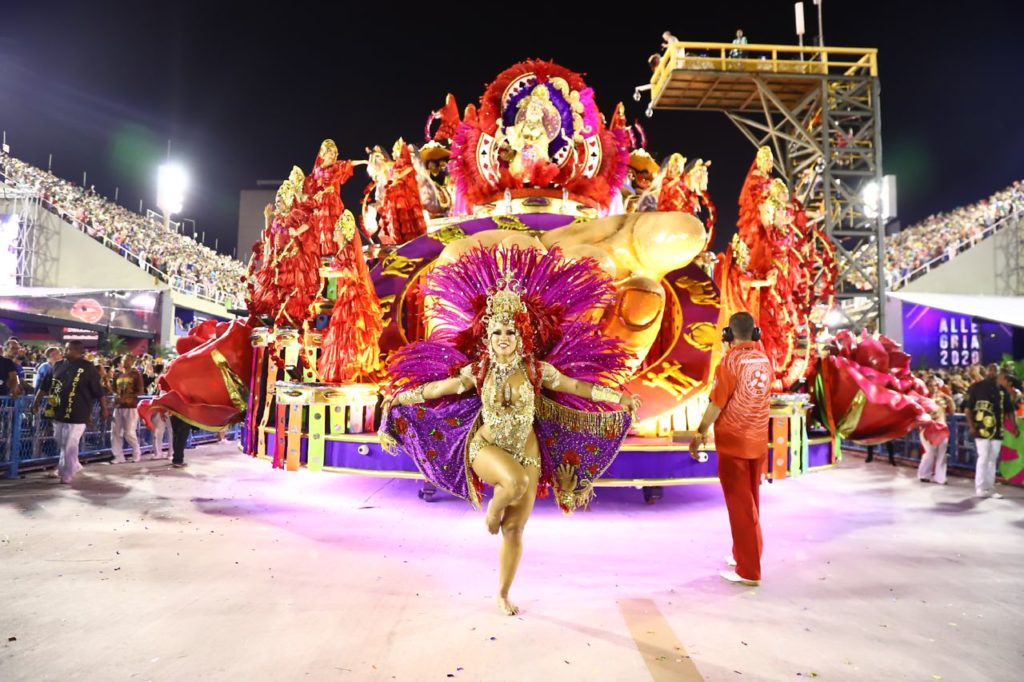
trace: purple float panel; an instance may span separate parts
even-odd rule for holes
[[[418,473],[413,461],[407,457],[388,455],[377,442],[358,442],[327,440],[325,444],[324,466],[332,468],[349,468],[372,472],[405,472]],[[276,439],[272,433],[266,435],[267,447],[267,456],[272,459],[276,449]],[[301,441],[300,460],[304,466],[307,461],[308,439],[303,437]]]
[[[419,473],[412,459],[404,456],[394,456],[384,452],[379,443],[375,442],[366,443],[330,440],[326,442],[324,467],[347,468],[370,472],[402,472]]]
[[[834,464],[832,456],[832,441],[822,443],[811,443],[808,448],[808,468],[814,468]]]
[[[623,450],[603,475],[601,479],[650,481],[653,485],[662,480],[687,479],[713,479],[717,477],[717,455],[714,451],[708,450],[709,460],[703,463],[692,460],[684,447],[677,450]],[[407,457],[390,455],[383,451],[378,442],[357,442],[328,440],[325,445],[324,467],[352,469],[371,472],[398,472],[419,473],[413,461]],[[832,444],[828,442],[809,444],[808,464],[811,469],[832,464]],[[270,433],[267,437],[267,456],[273,458],[277,440]],[[300,459],[305,465],[307,454],[307,440],[302,438]]]
[[[713,451],[706,451],[709,457],[707,462],[697,462],[690,457],[688,449],[681,447],[677,450],[629,450],[621,451],[614,461],[601,477],[602,479],[635,480],[686,479],[717,478],[717,454]]]

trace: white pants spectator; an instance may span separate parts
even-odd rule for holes
[[[171,440],[168,425],[167,417],[160,412],[154,411],[151,416],[151,420],[153,424],[152,438],[153,448],[152,457],[159,459],[165,458],[169,455],[171,447]],[[167,435],[167,441],[165,445],[164,438],[165,432]]]
[[[975,438],[977,455],[975,481],[976,495],[981,496],[992,494],[994,486],[997,464],[1001,448],[1001,440]]]
[[[135,461],[139,461],[141,457],[141,452],[137,434],[138,414],[136,408],[117,407],[114,411],[111,430],[111,446],[114,464],[126,462],[123,451],[123,440],[127,440],[132,450]]]
[[[947,464],[947,453],[948,441],[944,440],[938,445],[933,445],[923,441],[922,442],[924,453],[918,469],[918,477],[923,480],[930,480],[940,484],[946,484]]]
[[[78,471],[83,468],[78,459],[80,441],[85,429],[85,424],[77,424],[54,421],[54,436],[60,450],[60,455],[58,467],[58,471],[61,481],[65,483],[70,483]]]

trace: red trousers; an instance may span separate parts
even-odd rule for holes
[[[751,580],[761,580],[762,535],[759,520],[759,489],[762,470],[764,465],[763,458],[753,459],[744,459],[719,453],[718,462],[718,474],[722,487],[728,512],[733,541],[733,556],[737,562],[736,573],[742,577]]]

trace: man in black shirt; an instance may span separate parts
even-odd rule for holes
[[[17,372],[17,364],[11,359],[0,356],[0,396],[18,397],[20,394],[20,383]]]
[[[47,376],[36,397],[36,404],[45,394],[47,402],[45,416],[54,420],[54,436],[60,450],[59,475],[62,483],[70,483],[81,466],[78,460],[79,443],[87,424],[91,419],[93,403],[99,399],[102,418],[106,420],[109,416],[109,410],[103,396],[99,373],[95,366],[84,357],[84,347],[80,341],[70,341],[67,345],[64,360],[56,364],[51,374]]]
[[[994,491],[996,468],[1001,447],[1003,423],[1005,418],[1013,415],[1013,405],[1008,391],[997,383],[999,368],[995,363],[987,366],[986,377],[971,386],[963,403],[963,407],[971,433],[975,440],[977,454],[975,484],[977,497],[1002,497]],[[1018,436],[1015,422],[1011,422],[1013,435]]]

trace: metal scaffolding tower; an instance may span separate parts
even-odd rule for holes
[[[854,327],[875,323],[880,331],[884,320],[884,220],[881,209],[882,157],[877,49],[869,49],[714,43],[671,42],[651,79],[648,116],[656,110],[722,111],[755,147],[769,145],[775,153],[776,170],[807,208],[809,219],[821,225],[837,247],[837,300]],[[865,203],[864,190],[872,182],[876,183],[878,200]]]
[[[1024,216],[1018,213],[1014,213],[1009,218],[1007,227],[995,233],[995,256],[996,294],[1006,296],[1019,296],[1024,295]]]
[[[36,286],[47,281],[46,273],[48,268],[52,270],[55,266],[56,259],[50,254],[50,246],[43,237],[42,230],[38,222],[41,205],[41,196],[37,189],[22,184],[12,185],[0,183],[0,214],[13,216],[17,223],[17,233],[14,243],[16,262],[15,280],[17,285],[27,287]]]

